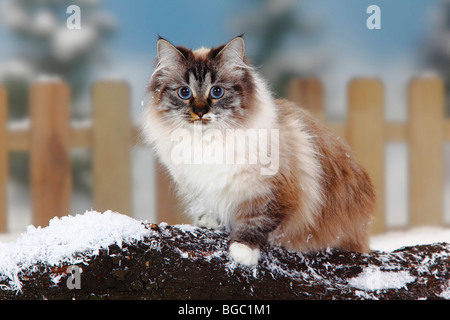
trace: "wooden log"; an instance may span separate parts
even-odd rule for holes
[[[449,286],[448,260],[450,256],[450,245],[443,243],[402,248],[393,252],[382,252],[376,251],[366,254],[330,249],[322,252],[295,253],[279,248],[266,248],[258,265],[251,267],[239,265],[232,261],[227,253],[228,234],[214,230],[183,225],[176,226],[147,224],[148,234],[143,240],[129,244],[113,245],[99,251],[97,255],[86,256],[79,252],[80,263],[75,265],[82,270],[79,274],[79,289],[67,287],[69,279],[68,265],[63,263],[57,266],[40,265],[23,271],[18,275],[22,284],[21,293],[1,289],[6,280],[0,280],[0,299],[198,299],[325,299],[442,299],[449,296]]]
[[[70,89],[64,82],[38,82],[31,87],[30,108],[31,127],[30,132],[30,164],[32,205],[33,217],[32,221],[35,226],[46,226],[49,220],[56,216],[66,215],[70,210],[70,205],[72,189],[72,181],[69,134],[70,108]]]
[[[93,192],[94,208],[99,211],[112,210],[128,215],[132,215],[131,178],[131,156],[132,128],[130,119],[129,102],[130,104],[129,87],[125,82],[97,82],[93,88],[93,127],[92,131],[93,165]]]
[[[6,127],[7,119],[7,95],[5,87],[0,86],[0,232],[3,232],[7,231],[7,194],[8,168],[8,160],[7,137],[7,131]]]
[[[409,198],[410,220],[411,226],[435,225],[442,225],[444,218],[443,214],[444,172],[444,155],[443,151],[444,133],[444,86],[441,78],[417,78],[410,83],[409,92],[409,125],[408,129],[409,141],[409,166],[410,170],[409,185]]]

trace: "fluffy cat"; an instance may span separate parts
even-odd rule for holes
[[[374,189],[367,173],[354,159],[348,146],[304,109],[286,100],[275,100],[264,81],[249,63],[244,53],[244,40],[240,35],[221,47],[208,49],[202,48],[193,51],[181,46],[176,47],[161,37],[157,43],[157,62],[148,89],[152,98],[146,110],[142,127],[144,135],[174,180],[177,191],[186,204],[197,225],[215,228],[221,226],[230,232],[229,252],[234,261],[246,265],[255,265],[258,261],[261,249],[267,244],[280,245],[291,250],[307,251],[333,247],[362,252],[367,251],[370,222],[375,200]],[[265,153],[270,158],[272,171],[266,172],[268,162],[249,160],[254,156],[261,156],[261,149],[266,149],[269,142],[271,148]],[[243,163],[220,157],[237,151],[244,152]],[[229,132],[246,132],[232,141],[225,138]],[[174,161],[182,153],[185,161]],[[257,149],[248,146],[258,145],[260,154],[255,154]],[[250,133],[269,133],[262,136]]]

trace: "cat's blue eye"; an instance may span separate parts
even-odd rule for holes
[[[178,94],[181,99],[186,99],[184,100],[191,98],[192,94],[192,92],[190,88],[186,86],[185,86],[178,88]]]
[[[210,91],[210,94],[211,98],[216,99],[217,99],[221,98],[224,94],[224,89],[221,87],[217,86],[213,86]]]

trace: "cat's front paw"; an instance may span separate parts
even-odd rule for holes
[[[232,242],[229,247],[229,253],[233,260],[238,263],[248,266],[251,266],[257,264],[260,256],[260,252],[259,248],[252,248],[242,243],[236,242]]]
[[[201,216],[200,217],[196,222],[196,225],[200,227],[204,227],[214,229],[218,229],[220,225],[217,219],[209,215],[205,214]]]

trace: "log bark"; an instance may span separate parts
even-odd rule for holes
[[[176,226],[148,224],[149,236],[143,240],[132,244],[114,245],[90,257],[84,257],[84,262],[75,265],[81,269],[79,288],[68,289],[67,282],[74,283],[69,276],[68,265],[53,266],[39,265],[37,272],[22,271],[19,275],[22,285],[21,293],[0,289],[0,299],[190,299],[383,299],[442,299],[448,297],[450,282],[449,268],[450,256],[450,245],[445,243],[407,247],[391,252],[372,251],[369,255],[332,249],[321,252],[297,253],[289,252],[281,248],[266,248],[258,265],[253,267],[242,266],[233,262],[227,253],[228,233],[186,225]],[[373,271],[374,280],[379,275],[392,275],[390,284],[373,284],[374,288],[362,288],[354,283],[364,283],[362,276],[369,271]],[[403,275],[404,284],[399,286],[395,279]]]

